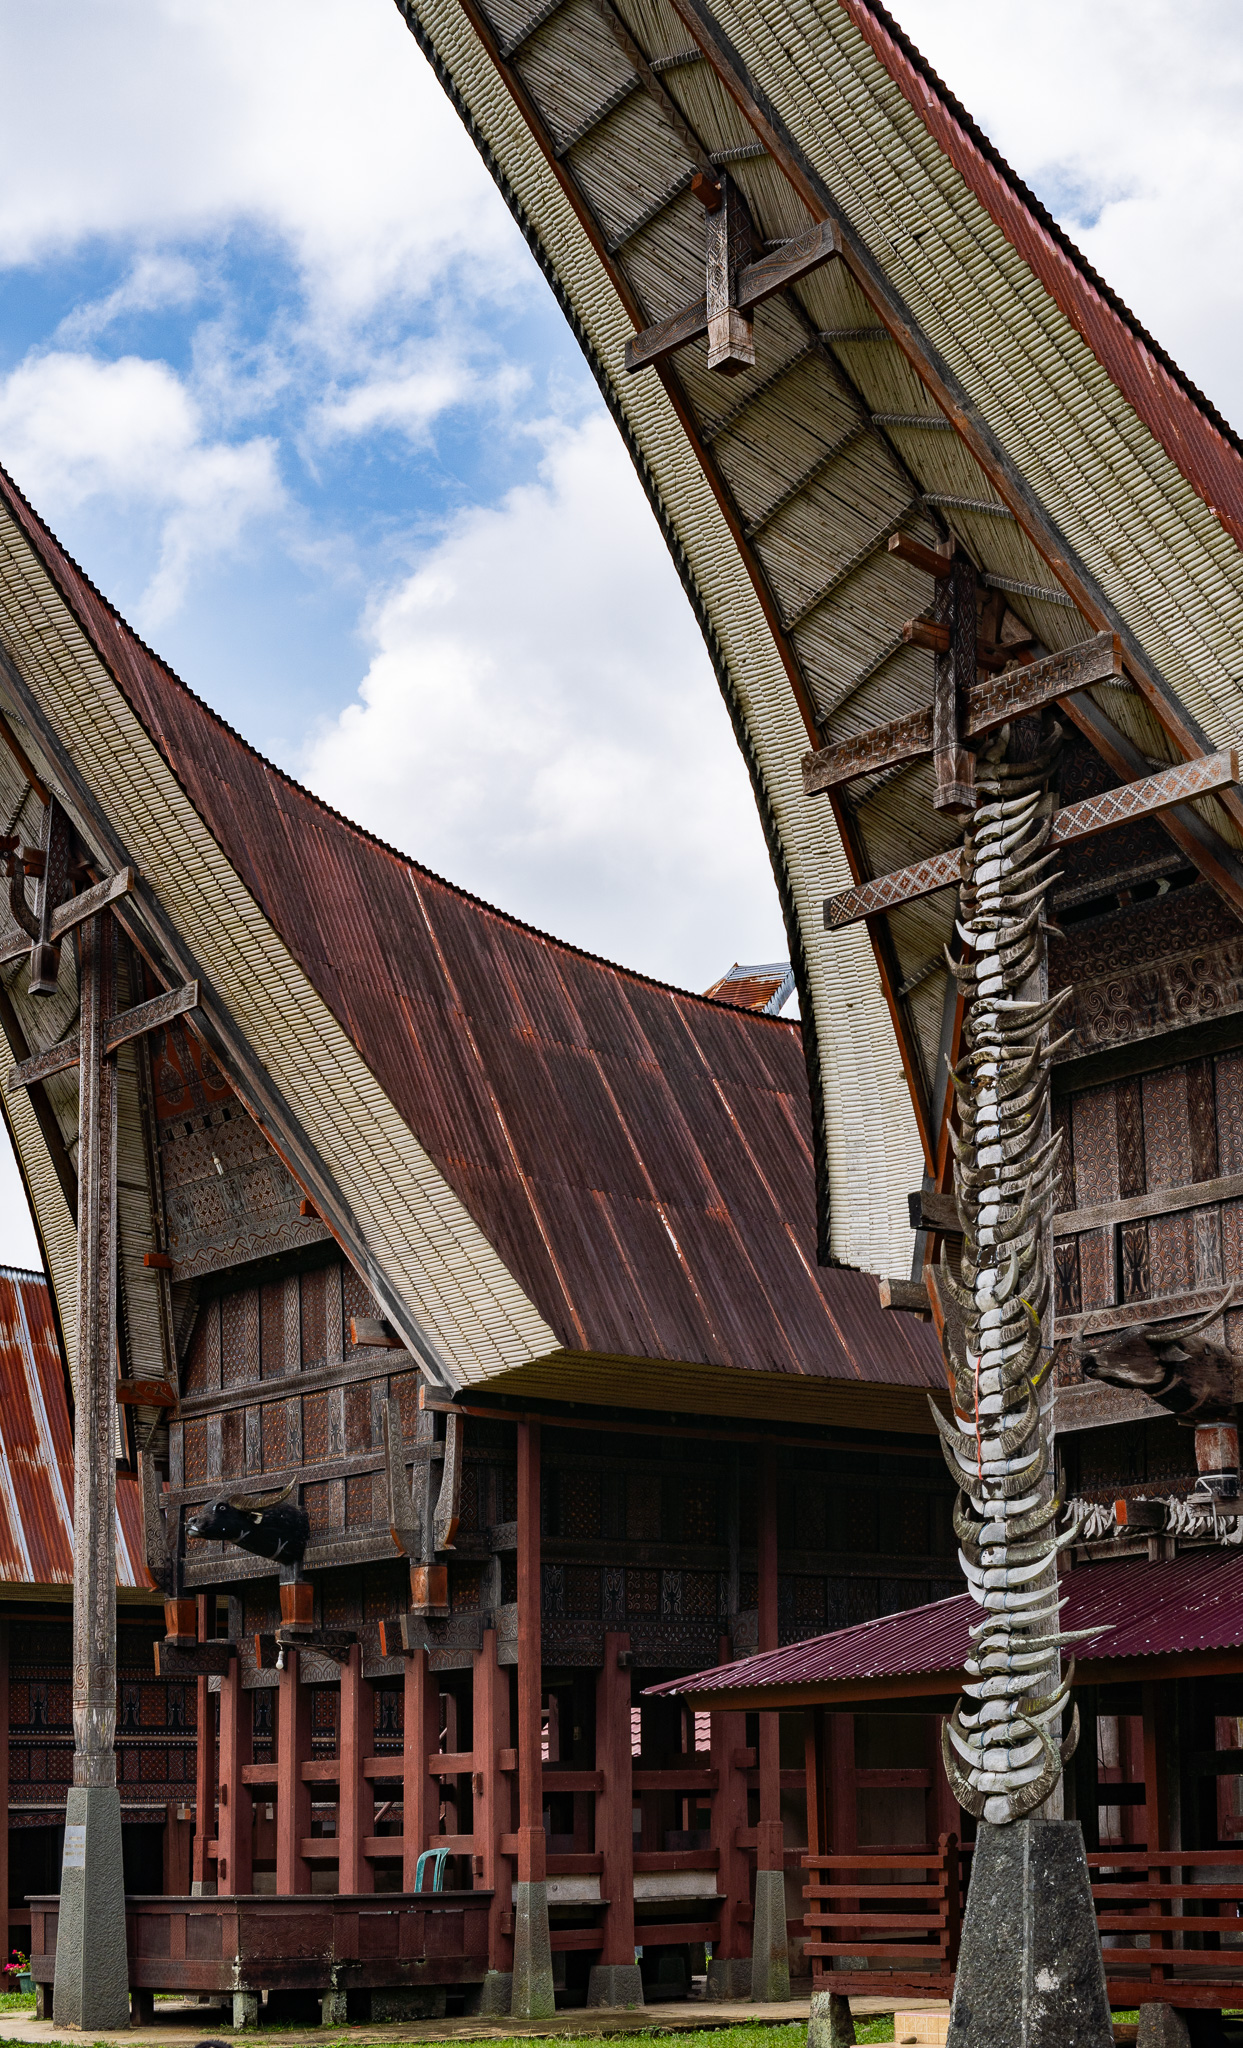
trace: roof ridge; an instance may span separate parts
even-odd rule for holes
[[[236,745],[298,797],[399,864],[514,928],[587,962],[663,992],[801,1032],[801,1020],[770,1015],[671,983],[600,955],[549,932],[488,901],[442,875],[347,816],[264,755],[171,668],[169,663],[148,645],[60,541],[6,468],[0,463],[0,476],[35,524],[118,627],[148,659]],[[97,657],[107,669],[107,660],[91,639]],[[118,678],[112,678],[125,693]]]
[[[1236,452],[1243,455],[1243,438],[1138,318],[1114,287],[1096,270],[1066,230],[995,145],[880,0],[853,0],[853,4],[870,12],[937,96],[967,137],[1005,181],[1101,298],[1123,321],[1165,372],[1179,385],[1208,421]]]

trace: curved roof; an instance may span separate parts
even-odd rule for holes
[[[853,1420],[884,1422],[870,1389],[903,1389],[911,1427],[928,1427],[922,1390],[943,1383],[937,1348],[926,1326],[880,1311],[874,1279],[817,1265],[807,1079],[799,1025],[659,985],[545,936],[456,889],[350,823],[258,756],[135,637],[0,473],[0,691],[19,734],[105,861],[139,867],[140,890],[120,908],[166,981],[193,974],[205,983],[200,1020],[227,1075],[433,1375],[449,1385],[477,1384],[543,1360],[540,1396],[696,1406],[696,1371],[715,1375],[713,1401],[728,1412],[798,1412],[797,1388],[854,1390]],[[54,1277],[71,1302],[73,1238],[21,1098],[9,1102]],[[33,1044],[53,1043],[70,1024],[13,984]],[[0,761],[0,806],[8,816],[25,776],[8,753]],[[64,1138],[74,1137],[76,1081],[61,1076]],[[778,1381],[791,1383],[784,1411],[770,1408]]]
[[[637,466],[701,624],[753,782],[786,914],[812,1073],[822,1244],[851,1263],[898,1271],[910,1250],[905,1196],[937,1156],[950,899],[929,897],[832,934],[822,928],[825,895],[950,846],[959,828],[933,806],[930,764],[907,763],[810,801],[802,790],[801,757],[930,703],[931,656],[901,636],[933,595],[928,575],[885,550],[896,529],[930,545],[953,536],[998,600],[997,633],[1058,651],[1107,629],[1120,637],[1125,675],[1081,697],[1073,713],[1117,777],[1238,739],[1243,461],[1236,439],[1094,273],[873,0],[397,0],[489,165],[578,337]],[[706,222],[691,179],[725,172],[742,195],[756,242],[774,254],[822,221],[835,225],[842,253],[756,307],[754,367],[728,378],[709,370],[702,338],[636,374],[626,372],[626,342],[704,297]],[[1236,911],[1243,902],[1243,796],[1235,789],[1197,814],[1214,841],[1216,880]]]

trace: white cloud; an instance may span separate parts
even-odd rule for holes
[[[311,742],[301,772],[325,798],[448,877],[561,936],[669,979],[704,986],[738,957],[773,958],[784,950],[779,915],[750,792],[698,631],[614,427],[597,415],[576,430],[551,430],[538,481],[515,489],[496,508],[471,510],[456,521],[373,616],[374,656],[356,702]]]
[[[111,499],[119,508],[140,507],[156,515],[159,525],[158,555],[140,608],[144,625],[156,625],[176,609],[195,563],[235,549],[250,521],[281,506],[282,498],[274,441],[260,436],[239,444],[205,439],[200,413],[185,386],[166,363],[129,356],[105,363],[85,354],[59,351],[29,358],[0,381],[0,442],[6,465],[34,504],[55,523],[57,513],[99,498]]]
[[[201,292],[201,280],[196,265],[173,251],[139,253],[123,281],[103,298],[76,305],[60,324],[55,337],[62,346],[93,340],[107,331],[115,321],[126,315],[183,307],[192,304]]]
[[[1028,0],[990,0],[984,34],[979,0],[896,0],[900,23],[1015,168],[1037,187],[1089,259],[1169,352],[1227,414],[1243,425],[1243,374],[1235,339],[1243,313],[1243,277],[1229,253],[1236,248],[1243,203],[1243,129],[1238,118],[1243,75],[1243,14],[1234,0],[1091,0],[1046,0],[1035,15]]]
[[[425,295],[449,264],[463,269],[492,295],[527,284],[530,264],[488,175],[390,0],[265,0],[240,12],[234,0],[112,0],[89,7],[47,0],[38,7],[0,9],[0,70],[8,81],[0,144],[0,262],[31,262],[94,237],[131,238],[146,248],[165,238],[212,236],[244,222],[280,238],[301,268],[323,322],[352,320],[388,294]]]

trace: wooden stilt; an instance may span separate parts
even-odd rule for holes
[[[631,1677],[628,1658],[624,1668],[620,1661],[631,1645],[628,1634],[605,1632],[604,1662],[596,1683],[596,1768],[603,1776],[603,1788],[595,1800],[595,1848],[602,1856],[601,1895],[609,1901],[604,1916],[604,1941],[588,1992],[592,2002],[612,2005],[642,2003],[642,1985],[634,1963],[635,1925],[634,1906],[631,1714]]]
[[[758,1648],[761,1653],[777,1649],[779,1640],[778,1603],[777,1481],[775,1451],[767,1449],[761,1453],[758,1526]],[[780,1803],[780,1733],[777,1713],[760,1713],[758,1759],[760,1786],[758,1869],[781,1870],[784,1863]]]
[[[209,1856],[209,1845],[216,1835],[216,1747],[215,1730],[216,1710],[206,1675],[196,1680],[196,1771],[195,1820],[191,1888],[196,1895],[209,1895],[216,1890],[215,1866]],[[197,1603],[197,1632],[200,1642],[209,1636],[209,1603],[206,1596],[199,1596]]]
[[[355,1641],[341,1675],[338,1753],[339,1785],[338,1816],[338,1883],[341,1894],[371,1892],[374,1888],[374,1869],[365,1852],[365,1841],[374,1831],[375,1797],[372,1783],[364,1774],[364,1760],[374,1752],[374,1688],[362,1673],[362,1645]]]
[[[546,1880],[546,1842],[543,1825],[542,1691],[540,1424],[524,1422],[517,1425],[518,1740],[519,1819],[517,1880],[514,1891],[515,1934],[512,2011],[515,2017],[531,2019],[550,2017],[555,2009]]]
[[[218,1858],[215,1872],[220,1893],[245,1894],[252,1890],[253,1803],[250,1788],[243,1783],[243,1768],[253,1760],[251,1699],[242,1691],[240,1662],[235,1656],[221,1680],[220,1701]]]
[[[276,1836],[276,1892],[282,1896],[310,1891],[310,1867],[302,1853],[302,1843],[310,1834],[310,1787],[303,1777],[301,1765],[310,1759],[310,1691],[299,1679],[300,1653],[286,1649],[278,1696]]]
[[[439,1746],[439,1691],[434,1677],[428,1670],[427,1651],[419,1648],[406,1662],[404,1701],[403,1812],[403,1890],[415,1890],[419,1854],[429,1845],[431,1835],[439,1831],[440,1784],[428,1774],[428,1758]]]
[[[7,1930],[9,1903],[9,1832],[8,1825],[10,1770],[9,1740],[10,1720],[10,1654],[8,1621],[0,1619],[0,1911],[6,1916],[3,1924]],[[28,1939],[20,1944],[28,1953],[30,1944]],[[6,1961],[8,1950],[8,1938],[6,1932],[5,1943]]]
[[[711,1809],[711,1845],[718,1857],[718,1887],[722,1897],[719,1941],[715,1944],[710,1982],[716,1996],[739,1996],[748,1993],[751,1945],[749,1919],[750,1887],[747,1855],[739,1840],[747,1825],[747,1791],[743,1765],[745,1759],[746,1719],[742,1712],[711,1712],[710,1761],[719,1778]],[[744,1970],[748,1981],[742,1984]]]
[[[1147,1848],[1151,1851],[1170,1847],[1169,1778],[1171,1765],[1170,1744],[1172,1716],[1168,1682],[1146,1681],[1141,1688],[1143,1728],[1144,1779],[1147,1825]]]
[[[170,1798],[166,1803],[166,1815],[163,1850],[163,1887],[166,1896],[179,1897],[187,1895],[190,1890],[190,1823],[179,1816],[180,1801]]]
[[[119,1797],[115,1767],[116,1670],[115,1479],[116,1441],[116,1181],[117,1105],[115,1060],[107,1055],[106,1036],[115,996],[115,926],[107,911],[83,922],[79,940],[79,1069],[78,1362],[75,1393],[74,1474],[73,1719],[75,1743],[72,1786],[67,1801],[54,1997],[57,2021],[83,2027],[127,2024],[129,2008]]]
[[[498,1666],[496,1632],[486,1629],[474,1666],[472,1746],[475,1766],[473,1824],[477,1864],[476,1883],[494,1893],[489,1913],[488,1971],[506,1974],[512,1970],[513,1942],[506,1865],[501,1852],[501,1838],[512,1826],[510,1779],[500,1771],[500,1751],[510,1746],[510,1707],[508,1670]]]

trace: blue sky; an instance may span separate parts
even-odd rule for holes
[[[0,131],[0,458],[93,578],[185,679],[259,748],[362,822],[466,887],[575,942],[677,982],[700,987],[735,960],[779,957],[784,937],[750,796],[699,638],[620,445],[544,283],[390,0],[46,0],[0,12],[6,119]],[[1237,357],[1243,24],[1228,0],[1046,0],[1035,47],[1019,0],[896,0],[900,18],[949,83],[1159,337],[1226,411],[1243,416]],[[0,1171],[0,1260],[34,1256],[19,1198]]]

